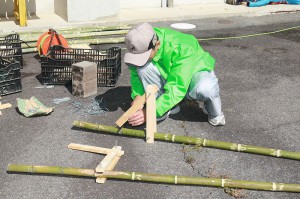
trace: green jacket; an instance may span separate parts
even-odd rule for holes
[[[159,118],[169,110],[178,104],[185,96],[194,73],[201,71],[210,71],[214,69],[215,59],[207,52],[202,49],[197,40],[193,35],[181,33],[167,28],[154,28],[155,31],[160,41],[160,47],[152,62],[158,69],[162,76],[166,81],[164,87],[165,93],[158,97],[156,101],[157,107],[156,114]],[[136,67],[132,66],[129,66],[131,77],[130,82],[132,86],[132,91],[131,96],[133,99],[138,95],[143,95],[145,92],[137,73]]]

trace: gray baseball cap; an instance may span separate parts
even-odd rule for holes
[[[138,66],[142,66],[146,64],[150,56],[152,47],[153,47],[153,42],[154,36],[156,39],[156,35],[153,28],[150,24],[146,23],[140,23],[130,30],[127,34],[125,38],[126,47],[128,52],[125,54],[124,61],[126,64],[130,64]]]

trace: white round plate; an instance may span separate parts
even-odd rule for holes
[[[173,23],[175,24],[171,24],[170,26],[177,29],[193,29],[197,27],[193,24],[185,23]]]

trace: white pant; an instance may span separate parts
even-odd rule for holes
[[[215,75],[214,71],[202,71],[194,74],[193,76],[186,95],[186,98],[190,100],[196,100],[204,102],[208,112],[209,116],[215,117],[222,114],[221,107],[221,101],[219,93],[219,89],[218,80]],[[159,90],[156,97],[158,97],[164,93],[164,85],[166,84],[166,80],[162,77],[157,68],[152,62],[148,62],[147,64],[141,67],[137,67],[138,76],[143,84],[145,91],[148,85],[154,84],[158,86]]]

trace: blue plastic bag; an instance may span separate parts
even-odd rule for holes
[[[300,0],[287,0],[288,4],[296,4],[300,5]]]

